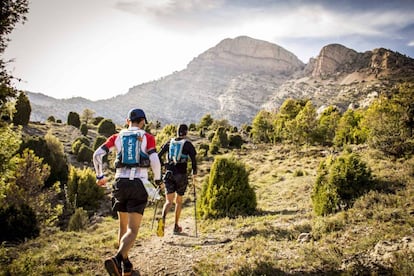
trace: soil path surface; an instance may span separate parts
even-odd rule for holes
[[[144,276],[149,275],[196,275],[193,269],[193,264],[197,261],[218,249],[218,248],[228,241],[212,238],[200,237],[199,233],[195,234],[195,223],[194,218],[188,217],[181,221],[183,232],[179,234],[173,234],[173,224],[165,226],[165,237],[160,237],[154,236],[149,239],[136,242],[130,252],[129,257],[134,266],[134,270],[133,275],[140,275]],[[154,232],[156,227],[155,222],[154,227]]]

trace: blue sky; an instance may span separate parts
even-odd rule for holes
[[[323,46],[335,42],[361,52],[383,47],[414,58],[414,0],[391,1],[375,0],[356,1],[302,0],[279,1],[273,0],[125,0],[32,0],[29,6],[28,22],[18,25],[11,35],[11,40],[5,54],[5,58],[13,60],[8,67],[13,76],[22,80],[14,85],[19,89],[42,93],[57,98],[67,98],[79,96],[93,100],[104,99],[127,93],[132,86],[151,81],[184,69],[191,60],[226,38],[233,38],[244,35],[274,43],[293,53],[306,64],[311,57],[316,57]]]

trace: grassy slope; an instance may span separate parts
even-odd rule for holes
[[[192,264],[192,270],[198,275],[217,275],[221,274],[246,275],[269,275],[291,273],[297,274],[339,272],[344,261],[369,252],[381,240],[393,241],[413,234],[414,190],[414,177],[413,160],[393,160],[364,148],[358,149],[384,187],[388,185],[392,193],[372,192],[356,202],[355,207],[347,211],[323,218],[315,218],[312,213],[310,195],[318,164],[328,153],[324,148],[297,148],[286,146],[253,145],[249,144],[242,150],[231,152],[245,163],[250,173],[250,184],[255,188],[258,201],[258,213],[254,216],[242,218],[199,221],[200,242],[193,247],[197,257]],[[16,247],[0,247],[0,264],[7,266],[12,275],[64,275],[71,274],[94,275],[105,275],[102,265],[102,259],[112,254],[116,249],[117,221],[109,217],[93,225],[86,231],[80,233],[52,231]],[[139,241],[158,242],[150,230],[153,210],[150,206],[146,212],[139,236]],[[399,256],[399,262],[393,264],[395,272],[402,272],[413,267],[407,264],[412,255]],[[212,160],[201,163],[197,182],[201,183],[209,170]],[[298,234],[310,231],[316,240],[305,243],[297,242]],[[191,202],[186,202],[182,217],[191,217],[193,210]],[[226,241],[214,247],[204,246],[212,238]],[[147,257],[164,259],[158,254]]]

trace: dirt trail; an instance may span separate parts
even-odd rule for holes
[[[196,238],[195,233],[195,225],[194,218],[189,217],[180,221],[184,232],[177,236],[173,234],[173,224],[165,226],[165,237],[160,237],[154,236],[149,239],[140,241],[138,240],[129,253],[129,257],[134,265],[134,276],[139,275],[143,276],[152,275],[195,275],[192,267],[194,263],[214,251],[226,242],[204,237],[199,232]]]

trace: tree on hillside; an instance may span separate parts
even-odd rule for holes
[[[298,100],[289,98],[284,101],[276,115],[273,123],[274,127],[274,135],[276,140],[280,141],[287,140],[293,140],[292,134],[289,130],[289,126],[293,124],[293,121],[306,104],[308,100]]]
[[[44,163],[50,165],[50,174],[45,183],[46,187],[51,187],[55,182],[59,181],[62,183],[66,182],[68,175],[68,166],[66,156],[64,150],[63,145],[57,137],[50,133],[47,133],[44,138],[37,136],[32,136],[26,137],[24,141],[21,145],[19,152],[22,153],[26,149],[32,149],[37,156],[42,158]]]
[[[394,94],[391,98],[383,97],[380,98],[370,106],[366,113],[363,125],[367,127],[369,132],[368,141],[371,146],[389,154],[392,154],[396,156],[402,156],[405,154],[410,154],[414,152],[413,128],[414,120],[414,85],[405,84],[400,87],[398,92]]]
[[[211,114],[207,114],[203,116],[200,120],[200,122],[198,126],[198,129],[209,129],[210,125],[212,124],[214,120],[211,116]]]
[[[12,87],[11,84],[13,77],[7,72],[6,67],[7,62],[3,58],[3,54],[10,40],[8,36],[12,31],[17,23],[20,22],[24,23],[26,20],[25,14],[28,12],[28,0],[9,0],[7,1],[0,1],[1,20],[0,21],[0,115],[3,116],[4,112],[5,105],[8,101],[16,96],[17,90]]]
[[[92,121],[94,117],[95,111],[94,111],[90,109],[84,109],[80,117],[82,122],[87,125],[92,122]]]
[[[366,142],[366,135],[365,131],[361,125],[361,122],[363,118],[363,112],[356,110],[348,109],[342,116],[339,121],[338,125],[334,139],[334,144],[337,146],[341,146],[351,144],[360,144]]]
[[[73,127],[79,128],[81,124],[80,117],[78,113],[74,112],[69,112],[67,120],[67,124],[70,125],[75,126]]]
[[[312,144],[315,140],[317,129],[317,125],[316,116],[317,118],[316,110],[314,106],[311,101],[307,101],[305,105],[299,112],[296,116],[294,120],[291,120],[291,122],[288,126],[288,132],[290,133],[291,141],[298,144],[304,144],[302,143]]]
[[[61,215],[62,205],[58,204],[59,185],[45,189],[44,184],[50,173],[50,167],[46,164],[42,164],[42,158],[37,157],[32,150],[25,149],[22,154],[17,154],[10,160],[11,172],[8,177],[4,186],[2,185],[2,196],[4,199],[0,207],[0,216],[7,214],[6,220],[0,219],[0,227],[3,231],[7,228],[8,232],[5,238],[8,240],[21,240],[27,237],[35,237],[39,232],[38,226],[52,226],[56,225],[57,219]]]
[[[164,127],[156,136],[157,146],[159,146],[159,147],[168,141],[172,138],[176,136],[177,130],[177,129],[176,125],[172,124],[169,124],[165,126]]]
[[[332,145],[335,136],[335,132],[336,130],[341,116],[339,111],[336,107],[332,106],[329,106],[321,113],[318,119],[318,123],[317,138],[316,136],[317,141],[323,145]]]
[[[25,93],[21,92],[20,92],[15,105],[15,111],[13,115],[13,121],[14,125],[20,125],[25,126],[29,124],[31,112],[31,107],[29,99]]]
[[[251,130],[251,134],[254,141],[257,142],[271,142],[274,135],[274,131],[272,123],[272,117],[273,119],[272,113],[269,112],[264,110],[260,110],[254,118],[252,122]]]

